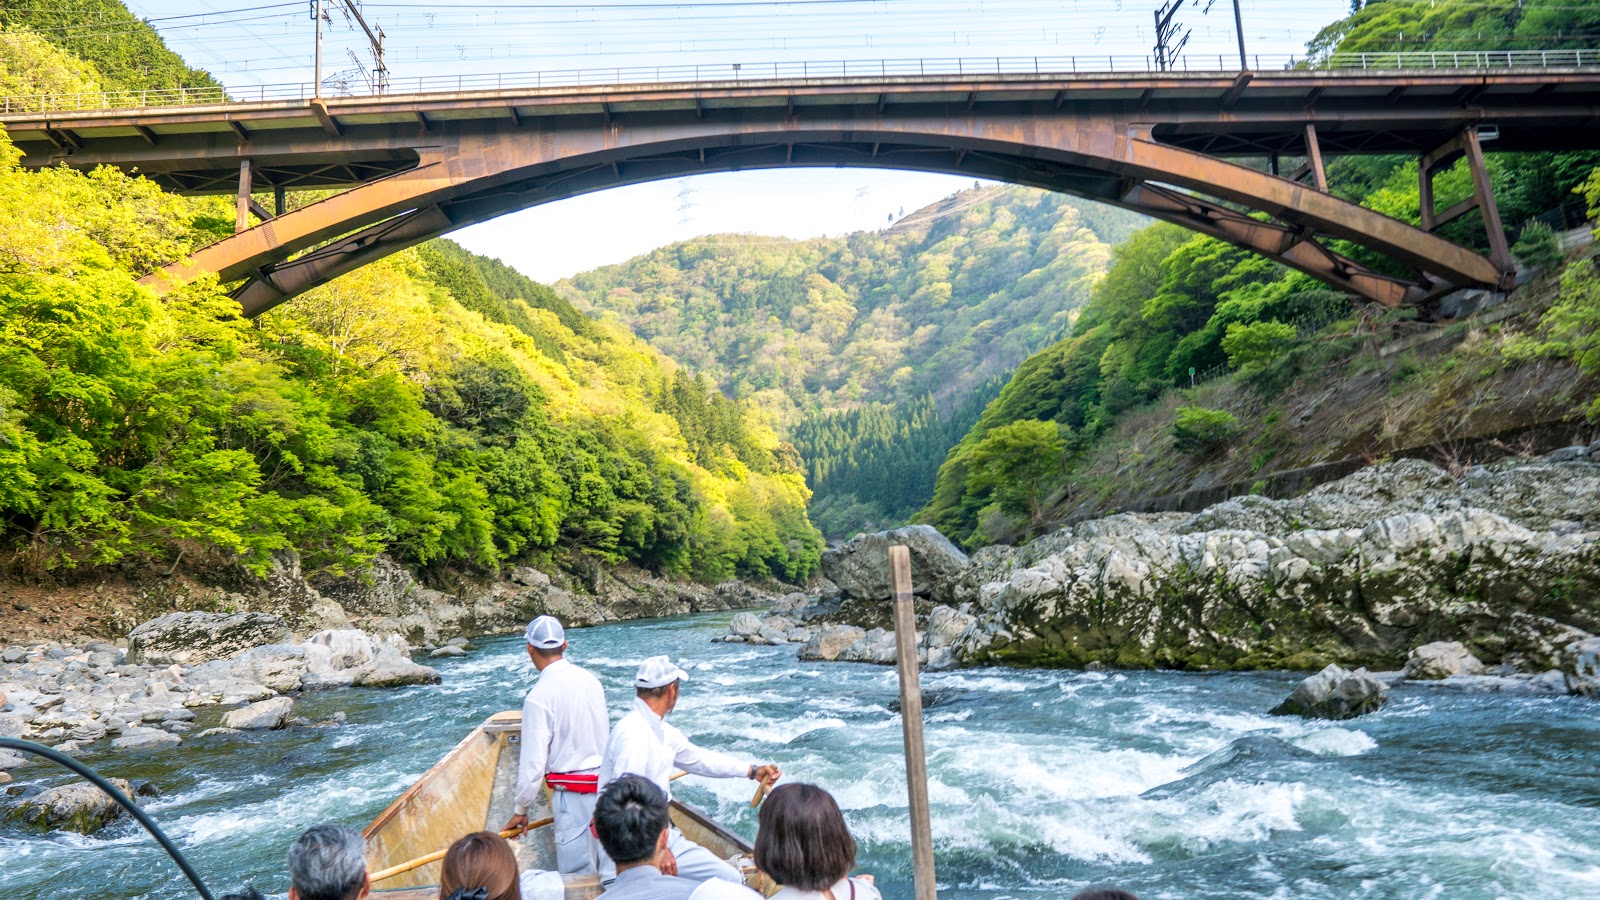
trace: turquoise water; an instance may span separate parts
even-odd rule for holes
[[[1265,716],[1298,679],[1286,674],[1089,673],[987,669],[926,675],[929,769],[941,897],[1067,897],[1089,885],[1115,884],[1150,898],[1391,898],[1600,897],[1600,704],[1571,698],[1473,694],[1435,687],[1401,687],[1381,713],[1339,725]],[[284,891],[283,852],[300,829],[323,820],[363,826],[486,715],[517,706],[532,674],[517,638],[495,638],[467,658],[442,661],[443,685],[390,691],[353,690],[307,695],[298,713],[316,720],[344,710],[350,721],[341,727],[190,740],[178,749],[137,758],[96,753],[84,759],[107,774],[151,780],[164,794],[148,807],[219,893],[249,881],[267,891]],[[712,644],[728,614],[603,626],[570,632],[573,658],[602,676],[615,716],[625,709],[632,669],[643,656],[669,652],[692,673],[674,722],[703,744],[782,764],[786,777],[820,783],[837,796],[862,847],[861,869],[875,873],[890,900],[911,897],[900,723],[888,706],[897,697],[894,670],[864,665],[797,663],[793,648]],[[0,897],[192,897],[175,868],[142,832],[125,822],[94,838],[27,834],[0,825]],[[675,790],[748,837],[754,834],[749,782],[688,778]]]

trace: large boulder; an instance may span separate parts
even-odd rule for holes
[[[280,693],[298,690],[309,665],[309,654],[304,647],[288,644],[276,644],[255,648],[240,655],[232,660],[232,667],[242,680],[253,682]]]
[[[175,612],[143,623],[129,633],[128,657],[131,662],[145,665],[196,664],[229,658],[254,647],[287,642],[290,638],[290,629],[281,617],[263,613],[248,612],[231,614],[200,612]]]
[[[890,531],[859,535],[839,546],[825,551],[821,560],[822,574],[835,583],[848,599],[872,601],[885,600],[892,597],[888,548],[894,545],[905,545],[909,549],[913,591],[919,597],[930,597],[940,603],[951,603],[956,581],[968,564],[967,556],[932,526],[914,525]]]
[[[222,727],[240,730],[274,730],[283,728],[293,707],[293,700],[287,697],[273,697],[229,712],[224,716]]]
[[[396,650],[386,650],[358,670],[351,682],[357,687],[392,687],[422,684],[438,684],[441,679],[439,672],[433,668],[413,662],[408,656]]]
[[[78,781],[47,789],[23,800],[12,809],[8,817],[42,829],[71,831],[91,836],[126,813],[123,808],[109,795],[96,786],[86,781]],[[110,783],[124,794],[131,797],[132,791],[129,781],[113,778]]]
[[[832,661],[839,659],[842,653],[866,636],[866,631],[858,627],[849,625],[822,625],[815,628],[812,635],[799,652],[799,658],[809,660]]]
[[[1375,711],[1385,703],[1387,698],[1386,686],[1363,668],[1352,672],[1331,663],[1318,673],[1303,680],[1283,703],[1271,710],[1272,715],[1297,715],[1305,717],[1338,720],[1349,719]]]
[[[752,613],[743,612],[734,616],[729,624],[729,634],[743,639],[759,634],[763,626],[763,621]]]
[[[1484,665],[1462,643],[1441,641],[1422,645],[1412,650],[1403,670],[1406,678],[1417,680],[1438,680],[1460,675],[1480,675],[1484,670]]]

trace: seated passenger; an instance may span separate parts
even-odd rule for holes
[[[442,863],[439,888],[441,900],[522,900],[515,856],[507,840],[492,832],[477,832],[459,839],[449,847]]]
[[[600,845],[616,867],[616,879],[606,887],[604,897],[608,900],[687,900],[700,883],[663,872],[658,866],[666,853],[669,837],[669,805],[666,795],[650,780],[638,775],[627,774],[614,779],[600,793],[595,806],[594,825]]]
[[[756,865],[782,888],[770,900],[882,900],[870,875],[850,877],[856,856],[856,844],[833,797],[815,784],[794,783],[774,788],[761,809],[754,851]]]
[[[286,859],[291,879],[288,900],[361,900],[369,895],[371,888],[365,857],[365,842],[359,833],[349,827],[327,824],[310,827],[291,845]]]

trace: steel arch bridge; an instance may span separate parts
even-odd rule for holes
[[[454,91],[379,97],[291,99],[165,107],[0,114],[27,166],[117,166],[184,194],[236,194],[238,233],[148,277],[158,288],[215,271],[250,317],[389,253],[512,211],[611,187],[694,174],[790,166],[871,167],[960,174],[1055,190],[1141,212],[1250,249],[1361,298],[1388,306],[1427,305],[1457,287],[1511,288],[1515,273],[1484,165],[1484,143],[1504,152],[1600,148],[1600,68],[1582,67],[1507,70],[923,75],[751,78],[700,82]],[[1324,157],[1375,152],[1418,156],[1423,204],[1420,227],[1367,210],[1329,192]],[[1473,175],[1474,196],[1445,210],[1434,209],[1433,177],[1464,157]],[[1438,227],[1475,211],[1481,217],[1491,252],[1485,255],[1439,236]],[[322,201],[286,212],[285,190],[343,188]],[[1384,273],[1336,251],[1334,241],[1346,241],[1391,261]],[[271,211],[254,202],[251,193],[271,188],[279,200]]]

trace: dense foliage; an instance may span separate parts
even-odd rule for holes
[[[47,41],[78,62],[74,67],[87,84],[51,84],[31,93],[44,93],[113,90],[157,90],[190,87],[219,87],[219,83],[208,73],[190,67],[171,51],[154,28],[131,13],[120,0],[35,0],[23,3],[0,3],[0,25],[5,26],[0,43],[14,42],[16,32],[30,33]],[[26,56],[28,69],[37,65],[38,59]],[[8,51],[0,55],[18,59]]]
[[[810,471],[818,520],[831,535],[897,522],[926,502],[940,459],[997,389],[997,382],[1033,351],[1063,335],[1108,261],[1110,248],[1140,221],[1133,215],[1037,190],[992,186],[962,193],[907,217],[887,231],[801,241],[744,236],[708,237],[670,245],[628,262],[579,275],[561,285],[580,305],[612,315],[664,352],[710,378],[731,394],[761,406],[801,449]]]
[[[1311,335],[1330,320],[1354,313],[1349,299],[1303,276],[1222,242],[1161,223],[1141,231],[1115,249],[1112,264],[1067,338],[1027,359],[942,464],[931,502],[918,516],[968,545],[1026,537],[1039,518],[989,474],[996,465],[990,436],[1019,422],[1057,422],[1064,430],[1067,460],[1048,485],[1060,495],[1071,493],[1075,463],[1123,416],[1145,407],[1161,393],[1188,386],[1192,378],[1233,368],[1255,376],[1263,390],[1270,390],[1273,378],[1292,373]],[[1325,30],[1311,46],[1314,53],[1393,48],[1402,22],[1408,35],[1428,34],[1438,41],[1454,40],[1455,30],[1485,35],[1471,46],[1514,46],[1517,39],[1549,28],[1551,3],[1451,0],[1423,3],[1391,1],[1368,4],[1350,18]],[[1531,217],[1563,204],[1600,163],[1600,153],[1491,155],[1490,173],[1508,231],[1529,233],[1519,246],[1535,258],[1524,263],[1547,263],[1559,258],[1547,229],[1524,226]],[[1378,157],[1336,160],[1329,169],[1334,191],[1383,213],[1415,223],[1421,220],[1416,161]],[[1564,299],[1549,315],[1545,341],[1522,352],[1568,355],[1586,366],[1594,358],[1593,267],[1575,265],[1564,283]],[[1219,451],[1238,431],[1226,412],[1183,407],[1167,424],[1172,449],[1200,457]],[[1470,176],[1462,163],[1437,180],[1440,206],[1471,196]],[[1481,218],[1466,217],[1452,225],[1451,237],[1484,246]],[[1600,12],[1580,12],[1564,24],[1567,36],[1600,20]]]

